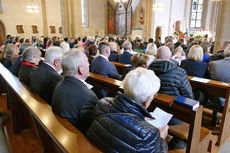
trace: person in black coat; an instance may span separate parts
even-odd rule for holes
[[[181,96],[182,96],[193,99],[194,97],[192,90],[192,88],[186,74],[185,70],[179,67],[171,61],[170,60],[172,54],[170,50],[167,46],[163,46],[158,49],[157,54],[157,59],[152,62],[148,68],[149,69],[155,72],[156,75],[160,78],[161,82],[161,86],[159,92],[165,94],[176,97]],[[176,125],[182,123],[181,121],[174,118],[172,118],[169,124],[172,125]]]
[[[88,60],[86,56],[80,48],[75,48],[66,53],[65,53],[62,59],[62,66],[65,77],[56,86],[52,97],[52,101],[51,105],[54,112],[55,112],[62,117],[67,119],[71,123],[82,132],[85,134],[92,120],[92,116],[93,110],[98,100],[96,95],[89,89],[89,85],[85,81],[89,74],[89,65]]]
[[[129,41],[125,41],[123,45],[124,51],[120,56],[119,54],[118,61],[119,63],[126,64],[131,64],[131,58],[132,54],[130,53],[132,50],[132,45]]]
[[[49,104],[51,104],[52,97],[54,89],[59,81],[63,79],[62,78],[58,73],[61,69],[61,59],[63,55],[63,51],[61,48],[52,46],[48,48],[45,55],[45,61],[40,65],[38,69],[33,72],[31,76],[31,80],[30,87],[32,91],[36,93],[42,98]]]
[[[118,62],[118,57],[119,57],[117,49],[118,44],[117,46],[116,42],[111,42],[109,43],[110,47],[111,53],[108,59],[110,60],[108,61]]]
[[[92,46],[91,44],[88,48],[88,56],[87,54],[89,65],[90,63],[90,71],[91,69],[91,64],[97,53],[97,46],[92,44]]]
[[[167,135],[168,131],[168,126],[161,128],[157,128],[146,121],[145,118],[146,117],[153,119],[150,113],[146,110],[152,101],[153,98],[159,89],[160,85],[160,81],[158,77],[151,71],[143,68],[137,68],[129,72],[123,82],[124,94],[119,92],[115,98],[104,98],[98,101],[93,115],[94,119],[87,133],[87,137],[99,147],[102,151],[106,153],[117,152],[122,153],[127,152],[132,153],[136,152],[141,153],[168,153],[168,147],[166,141],[164,140]]]
[[[207,63],[203,62],[202,63],[203,57],[203,50],[199,45],[195,45],[191,47],[188,54],[188,59],[182,61],[180,67],[182,67],[187,73],[187,75],[198,77],[199,77],[203,78],[206,77],[207,71]]]
[[[36,48],[32,47],[28,47],[24,53],[22,57],[22,61],[19,71],[19,80],[26,84],[28,86],[30,86],[30,79],[32,72],[36,70],[39,67],[35,66],[38,65],[39,62],[41,58],[40,59],[41,54],[40,50]]]
[[[157,52],[157,59],[151,63],[148,69],[153,70],[158,77],[160,78],[161,82],[161,87],[159,91],[161,93],[176,97],[179,96],[183,96],[188,98],[192,98],[194,97],[193,94],[192,89],[185,70],[179,67],[171,61],[170,60],[171,56],[171,52],[168,47],[164,46],[163,46],[159,48]]]
[[[7,44],[5,47],[3,54],[4,58],[3,61],[3,65],[8,69],[12,66],[13,62],[12,64],[11,58],[12,58],[14,54],[18,54],[19,52],[18,46],[17,48],[15,45],[11,44]]]
[[[27,47],[32,46],[32,45],[28,43],[24,43],[20,46],[19,50],[20,52],[19,53],[19,57],[17,59],[12,65],[9,69],[14,75],[18,77],[19,70],[21,65],[22,59],[22,55],[27,48]]]

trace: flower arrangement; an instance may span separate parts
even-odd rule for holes
[[[174,34],[176,37],[181,38],[185,38],[188,33],[186,32],[182,33],[180,30],[179,32],[175,31]]]

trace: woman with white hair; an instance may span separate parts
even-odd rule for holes
[[[94,120],[91,125],[87,133],[88,138],[101,148],[103,152],[159,152],[164,153],[168,152],[167,142],[164,140],[167,135],[168,130],[168,126],[161,129],[159,129],[151,125],[144,119],[145,117],[152,118],[150,114],[146,109],[148,108],[152,101],[155,95],[158,91],[160,87],[160,82],[159,78],[155,75],[153,71],[142,68],[137,68],[129,72],[123,81],[124,93],[119,92],[115,98],[104,98],[98,101],[94,111]]]
[[[148,66],[155,60],[157,52],[157,46],[153,43],[149,43],[148,45],[145,53],[149,56],[149,61],[148,59],[147,66]]]

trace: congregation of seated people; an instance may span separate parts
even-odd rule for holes
[[[174,137],[167,145],[165,139],[168,133],[168,125],[161,129],[155,127],[145,121],[145,117],[153,118],[147,110],[157,92],[176,97],[181,96],[197,100],[204,106],[209,104],[213,107],[223,107],[225,99],[218,97],[211,97],[201,90],[197,90],[193,91],[187,76],[192,76],[211,79],[230,83],[230,41],[224,42],[222,49],[215,54],[213,48],[214,43],[212,39],[208,40],[206,36],[202,39],[193,38],[179,39],[175,41],[171,36],[166,37],[164,45],[159,37],[155,41],[151,38],[144,41],[137,37],[135,40],[125,37],[96,37],[60,38],[55,36],[52,38],[45,37],[25,39],[8,35],[5,44],[0,47],[0,59],[2,64],[34,92],[47,102],[58,115],[66,119],[76,127],[101,149],[105,152],[168,152],[168,144],[170,149],[181,149],[187,146],[184,142]],[[119,80],[123,80],[124,93],[118,92],[115,97],[111,97],[113,94],[106,90],[94,87],[85,81],[89,75],[90,72]],[[113,62],[117,62],[131,65],[123,74],[119,74]],[[218,113],[214,111],[211,123],[213,127],[219,122]],[[181,124],[183,122],[176,118],[172,118],[169,123],[170,126]],[[149,133],[147,137],[143,135]],[[118,134],[122,131],[123,135]]]

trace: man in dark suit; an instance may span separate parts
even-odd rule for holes
[[[121,77],[118,73],[114,64],[109,61],[108,58],[110,55],[110,45],[108,43],[102,42],[99,45],[99,49],[100,55],[93,60],[91,64],[91,71],[94,73],[102,75],[108,77],[120,80],[121,78]],[[98,91],[102,94],[99,96],[100,98],[102,97],[100,96],[105,97],[109,96],[108,92],[104,90],[100,90],[102,91]]]
[[[59,115],[64,118],[65,118],[81,131],[85,134],[88,128],[92,121],[92,116],[93,110],[98,100],[96,95],[89,89],[89,85],[85,81],[89,74],[89,65],[88,60],[86,56],[80,48],[75,48],[65,53],[62,59],[62,66],[65,77],[56,86],[53,94],[52,101],[51,105],[53,110]]]
[[[56,47],[52,46],[48,48],[45,55],[45,61],[41,64],[37,70],[32,73],[31,78],[31,82],[30,87],[32,91],[36,93],[41,97],[49,104],[51,104],[52,96],[54,89],[59,81],[63,79],[62,78],[57,72],[61,70],[61,59],[63,55],[63,51],[60,47]]]
[[[132,45],[129,41],[125,41],[123,44],[124,52],[119,56],[118,61],[120,63],[127,64],[131,64],[131,58],[132,54],[130,53],[132,50]]]

